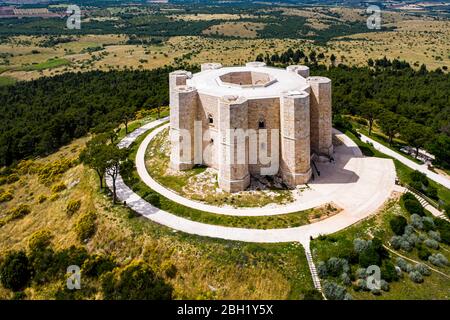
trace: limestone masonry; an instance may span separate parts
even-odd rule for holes
[[[265,174],[279,174],[287,185],[292,187],[309,181],[313,173],[312,162],[317,158],[331,158],[333,153],[332,134],[331,80],[324,77],[309,77],[309,67],[298,65],[290,66],[285,69],[267,67],[263,62],[248,62],[245,67],[223,67],[217,63],[209,63],[201,65],[201,72],[194,74],[180,70],[171,73],[169,78],[170,94],[170,134],[172,146],[170,165],[173,170],[188,170],[196,164],[201,164],[217,169],[219,187],[228,192],[244,191],[250,183],[250,176]],[[238,161],[239,156],[236,146],[240,143],[233,133],[239,131],[256,132],[258,137],[258,149],[253,149],[248,145],[252,140],[248,135],[243,142],[244,161]],[[261,153],[278,156],[269,163],[260,160]],[[277,169],[272,172],[268,168],[273,168],[275,163]],[[185,138],[187,131],[192,139]],[[261,138],[264,131],[268,135]],[[271,142],[272,137],[276,143]]]

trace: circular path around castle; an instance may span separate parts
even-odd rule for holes
[[[344,157],[347,161],[341,169],[343,174],[347,174],[350,178],[345,182],[333,177],[332,171],[337,169],[330,164],[318,164],[323,180],[317,179],[318,188],[330,187],[330,192],[341,190],[337,204],[343,208],[342,212],[319,222],[292,228],[268,229],[254,229],[227,227],[202,223],[183,218],[155,207],[148,203],[129,188],[119,176],[116,182],[118,199],[125,202],[134,211],[155,222],[173,229],[191,234],[237,241],[269,243],[298,241],[304,244],[309,243],[310,237],[333,233],[345,228],[375,213],[389,197],[394,188],[395,182],[395,169],[392,160],[388,159],[362,157],[357,145],[344,143],[348,147]],[[147,146],[153,137],[162,129],[158,128],[145,138],[139,148],[136,158],[136,163],[139,174],[145,176],[143,169],[151,179],[147,172],[144,159]],[[129,147],[136,138],[147,131],[160,125],[168,118],[151,122],[138,129],[126,137],[119,143],[119,147]],[[183,200],[178,202],[184,205],[190,201],[195,202],[195,208],[202,210],[198,202],[181,197]],[[159,190],[151,186],[156,191],[169,198],[167,192],[174,193],[163,187]],[[235,210],[259,210],[259,216],[263,212],[261,208],[237,209]],[[112,181],[108,178],[107,184],[111,189]],[[304,210],[297,207],[295,211]],[[152,181],[143,181],[147,184]],[[213,207],[217,209],[222,207]]]

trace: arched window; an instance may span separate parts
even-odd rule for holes
[[[266,128],[265,121],[264,119],[260,119],[258,122],[258,127],[259,129],[263,129]]]
[[[208,122],[210,125],[214,124],[214,120],[212,115],[210,114],[208,114]]]

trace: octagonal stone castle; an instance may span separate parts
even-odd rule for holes
[[[250,176],[260,175],[263,168],[268,167],[258,159],[255,163],[247,161],[252,156],[247,137],[244,163],[233,163],[225,160],[224,155],[236,155],[235,147],[228,137],[226,132],[239,129],[260,131],[266,129],[268,143],[261,144],[271,154],[278,154],[276,174],[280,175],[285,184],[291,187],[309,182],[312,175],[311,163],[316,158],[331,157],[333,152],[332,133],[331,79],[323,77],[309,77],[309,67],[298,65],[289,66],[285,69],[268,67],[262,62],[250,62],[242,67],[224,67],[217,63],[206,63],[201,66],[201,72],[194,74],[181,70],[173,72],[169,75],[170,97],[170,135],[172,145],[170,159],[170,167],[174,170],[186,170],[194,167],[195,163],[218,169],[218,184],[221,189],[228,192],[244,191],[250,184]],[[277,135],[279,150],[272,150],[271,136],[274,129],[278,130]],[[192,138],[197,136],[200,129],[202,138],[183,141],[183,133],[189,132]],[[187,143],[191,148],[183,148]]]

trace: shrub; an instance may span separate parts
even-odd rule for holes
[[[430,239],[428,239],[424,241],[424,243],[427,247],[437,250],[439,249],[439,244],[436,240]]]
[[[13,199],[13,194],[9,191],[0,191],[0,203],[9,201]]]
[[[400,243],[400,248],[405,251],[409,252],[412,251],[413,248],[413,244],[408,241],[407,238],[402,237],[402,239]]]
[[[10,218],[12,220],[21,218],[31,213],[31,210],[29,206],[24,204],[20,204],[19,206],[12,209],[7,212],[7,214]]]
[[[411,225],[415,228],[421,230],[424,228],[422,220],[422,217],[416,214],[412,214],[411,217]]]
[[[414,271],[416,271],[420,273],[421,275],[426,276],[430,276],[431,274],[431,272],[428,266],[422,263],[419,263],[414,266]]]
[[[402,216],[395,216],[389,221],[391,229],[396,235],[403,235],[405,228],[407,224],[407,219]]]
[[[423,277],[421,273],[417,271],[413,271],[409,272],[409,277],[413,282],[418,283],[422,283],[423,281]]]
[[[400,236],[393,236],[392,238],[391,236],[390,243],[395,250],[399,250],[401,247],[402,239],[404,239]]]
[[[444,244],[450,245],[450,223],[442,219],[435,219],[434,223],[436,227],[436,231],[437,230],[440,232],[441,242],[446,243]]]
[[[323,279],[327,277],[328,274],[327,271],[326,263],[324,261],[320,261],[317,266],[317,272],[319,277]]]
[[[14,291],[18,291],[26,287],[29,282],[31,278],[31,270],[29,261],[24,251],[19,251],[15,252],[14,251],[7,253],[0,265],[0,281],[5,288],[10,289]]]
[[[169,278],[171,279],[175,278],[177,272],[177,268],[176,267],[173,263],[169,261],[166,261],[161,264],[161,269],[164,274]]]
[[[66,208],[66,213],[70,216],[71,216],[79,210],[81,206],[81,200],[70,200],[67,205]]]
[[[40,204],[41,204],[47,200],[47,196],[42,194],[37,198],[37,202]]]
[[[424,216],[426,217],[422,217],[423,229],[423,230],[427,231],[427,232],[431,230],[435,230],[435,228],[434,219],[432,217]]]
[[[101,283],[104,299],[135,300],[167,300],[172,298],[172,287],[164,282],[164,281],[155,274],[148,264],[140,261],[135,261],[122,268],[117,268],[110,272],[105,273],[101,277]]]
[[[57,160],[53,162],[43,165],[37,169],[38,178],[41,183],[48,184],[60,178],[62,174],[72,167],[75,163],[75,161],[71,159],[63,158],[64,159]]]
[[[159,194],[153,191],[148,191],[144,197],[143,197],[147,202],[156,207],[161,207],[160,198]]]
[[[434,265],[436,266],[443,267],[450,265],[446,257],[440,253],[436,253],[438,254],[434,254],[430,255],[428,261]]]
[[[393,282],[398,280],[400,278],[399,277],[394,265],[389,261],[384,261],[384,262],[381,268],[381,277],[387,281],[388,282]]]
[[[368,290],[367,285],[367,283],[365,279],[357,279],[353,287],[354,290],[357,291],[366,291]]]
[[[380,282],[380,286],[381,290],[388,292],[390,289],[389,283],[385,280],[382,279]]]
[[[427,196],[431,198],[436,200],[438,199],[438,195],[437,188],[431,185],[429,185],[424,192]]]
[[[367,276],[366,269],[364,268],[358,268],[355,273],[355,277],[358,279],[365,279]]]
[[[370,246],[359,254],[359,264],[363,267],[367,268],[371,265],[380,265],[381,263],[381,258],[379,254],[375,249],[373,246]]]
[[[412,214],[416,214],[420,216],[424,216],[425,215],[423,207],[417,199],[413,200],[411,199],[409,199],[404,201],[404,206],[408,213]]]
[[[348,274],[346,273],[342,273],[340,277],[341,280],[344,285],[347,286],[351,285],[351,283],[352,283],[350,278]]]
[[[6,182],[9,184],[13,183],[19,180],[20,179],[18,175],[14,173],[12,174],[11,174],[6,178]]]
[[[429,237],[434,240],[438,242],[442,241],[441,240],[440,234],[439,231],[429,231],[428,234]]]
[[[324,295],[330,300],[350,300],[351,296],[347,295],[347,292],[345,288],[333,282],[327,281],[324,284],[323,289]]]
[[[396,260],[396,264],[401,270],[405,272],[409,272],[410,271],[408,265],[409,265],[403,258],[399,257]]]
[[[308,289],[303,292],[303,300],[323,300],[323,297],[321,293],[316,289]]]
[[[97,226],[96,227],[96,222],[97,216],[95,212],[88,212],[86,213],[81,215],[75,225],[75,231],[77,235],[77,238],[81,241],[85,241],[89,239],[95,234]]]
[[[350,269],[347,261],[344,259],[333,257],[331,257],[327,262],[326,264],[327,270],[328,275],[336,277],[340,275],[340,274],[344,272],[348,272]]]
[[[368,241],[362,239],[356,238],[353,243],[354,245],[354,251],[358,254],[359,254],[366,249],[371,244],[370,240]]]
[[[59,198],[59,194],[58,193],[54,193],[50,196],[49,200],[53,202],[54,201],[58,199]]]
[[[28,247],[30,251],[41,251],[47,248],[51,243],[52,235],[50,231],[43,229],[44,230],[40,230],[33,233],[28,240]]]
[[[62,191],[66,189],[66,185],[62,182],[55,184],[51,187],[51,192],[53,193],[57,193]]]
[[[427,261],[431,253],[425,246],[421,245],[417,247],[418,251],[418,255],[419,259],[424,260],[422,261]]]
[[[415,170],[409,174],[411,181],[420,182],[421,184],[422,185],[426,187],[429,186],[429,181],[426,175],[421,172],[417,170]],[[420,191],[423,188],[419,188]]]
[[[105,273],[113,270],[117,265],[114,258],[110,256],[102,255],[98,254],[94,254],[85,260],[82,266],[82,271],[83,275],[90,277],[98,277]]]

